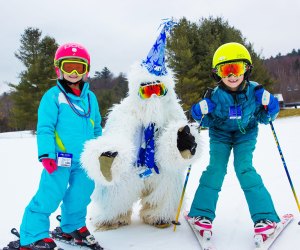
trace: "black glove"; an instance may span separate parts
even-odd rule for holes
[[[197,144],[195,141],[195,137],[190,133],[190,129],[188,125],[186,125],[181,131],[179,130],[177,134],[178,135],[177,140],[177,147],[179,151],[189,150],[190,151],[192,155],[194,155],[196,151]]]

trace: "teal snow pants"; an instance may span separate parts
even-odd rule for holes
[[[78,162],[73,162],[70,168],[60,167],[54,172],[50,174],[44,169],[42,173],[38,190],[25,210],[20,230],[20,238],[22,246],[29,244],[41,239],[49,237],[50,222],[49,217],[51,213],[55,212],[61,202],[61,227],[64,232],[69,233],[85,225],[86,221],[87,206],[90,202],[90,197],[94,189],[94,182],[90,179],[88,177]]]
[[[278,222],[279,218],[275,210],[270,194],[265,187],[261,178],[252,165],[253,152],[256,144],[256,138],[255,131],[253,131],[255,139],[252,139],[239,133],[230,133],[224,141],[224,134],[220,135],[223,140],[220,141],[216,135],[210,138],[210,161],[208,167],[202,174],[198,188],[194,197],[190,211],[189,216],[193,217],[200,216],[205,216],[213,220],[214,220],[219,191],[221,190],[224,178],[227,172],[227,166],[231,150],[233,150],[234,162],[234,168],[238,179],[247,201],[252,220],[255,222],[261,219],[268,219],[272,221]]]

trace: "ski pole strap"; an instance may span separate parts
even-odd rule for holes
[[[210,99],[214,90],[213,88],[208,87],[204,93],[202,97],[202,99],[207,98],[209,98]]]
[[[69,105],[74,112],[75,113],[79,116],[82,117],[89,118],[90,116],[91,111],[90,96],[91,95],[87,94],[88,98],[88,110],[86,113],[85,110],[83,114],[82,114],[79,112],[69,98],[67,94],[63,91],[59,85],[57,85],[57,86],[61,92],[62,92],[66,99]]]

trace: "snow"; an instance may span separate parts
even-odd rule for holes
[[[0,225],[0,246],[6,246],[8,242],[16,238],[9,232],[12,227],[19,228],[24,209],[34,194],[38,185],[42,167],[37,158],[36,137],[29,131],[5,133],[0,134],[1,165],[2,171],[0,178],[1,202]],[[254,165],[262,177],[266,186],[271,194],[278,214],[291,213],[295,214],[295,219],[273,246],[272,250],[295,249],[300,245],[300,239],[299,235],[300,227],[297,223],[299,219],[299,211],[281,160],[271,129],[269,125],[260,125],[260,129],[257,146],[254,156]],[[214,222],[214,230],[213,239],[217,248],[223,250],[248,250],[253,249],[253,227],[244,196],[233,170],[232,157],[228,165],[228,172],[223,185],[216,212],[217,216]],[[173,227],[165,229],[158,229],[141,223],[138,216],[139,204],[134,205],[134,212],[131,225],[110,231],[93,233],[96,238],[106,249],[115,250],[135,250],[170,249],[174,250],[189,249],[199,249],[197,241],[188,225],[181,216],[179,221],[183,224],[177,227],[177,231],[173,233]],[[300,116],[291,118],[277,119],[274,125],[287,166],[296,191],[300,195],[299,147],[300,135],[298,131],[300,127]],[[186,202],[181,210],[189,208],[198,184],[199,177],[208,163],[208,130],[201,130],[203,141],[203,151],[202,156],[192,168],[185,195]],[[55,216],[60,212],[59,208],[51,217],[51,227],[53,228],[58,225]],[[73,248],[62,243],[57,243],[64,249],[70,250]],[[88,222],[88,226],[92,231],[92,227]]]

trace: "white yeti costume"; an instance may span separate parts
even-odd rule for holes
[[[88,176],[94,180],[96,185],[92,198],[92,203],[90,209],[90,215],[93,223],[97,229],[110,229],[129,224],[133,203],[141,199],[142,208],[140,212],[140,217],[145,223],[153,225],[162,224],[169,224],[175,217],[183,186],[186,168],[199,156],[200,141],[196,128],[190,126],[190,130],[198,145],[196,150],[196,154],[189,158],[185,159],[177,147],[177,136],[178,130],[188,124],[186,117],[174,90],[175,84],[170,73],[158,76],[149,72],[145,65],[135,64],[128,75],[129,87],[129,92],[126,98],[112,108],[108,116],[107,122],[102,136],[87,142],[81,157],[82,165],[86,169]],[[136,166],[137,159],[142,142],[144,130],[151,123],[155,123],[155,132],[154,136],[155,146],[155,162],[159,170],[159,175],[155,171],[149,178],[139,178],[140,168]],[[143,99],[138,95],[141,83],[154,83],[158,80],[164,84],[168,90],[165,96],[152,95],[150,99]],[[114,159],[111,168],[112,181],[107,180],[100,169],[99,155],[107,151],[119,153]],[[161,34],[166,31],[165,27]]]

